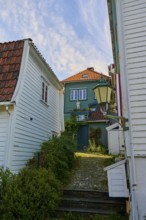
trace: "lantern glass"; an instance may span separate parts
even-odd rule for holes
[[[98,102],[98,104],[105,103],[110,103],[111,97],[111,91],[112,91],[111,87],[107,86],[103,86],[99,87],[101,86],[96,86],[94,89],[95,95]]]

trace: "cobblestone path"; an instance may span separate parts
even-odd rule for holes
[[[104,166],[104,159],[109,156],[92,154],[85,153],[76,153],[77,159],[77,164],[73,170],[72,170],[70,182],[66,187],[68,189],[82,189],[89,190],[106,191],[108,190],[107,183],[107,173],[103,170]]]

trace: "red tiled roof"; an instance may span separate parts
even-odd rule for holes
[[[95,71],[94,72],[94,68],[88,68],[74,75],[67,78],[62,81],[64,83],[73,82],[86,81],[99,80],[101,76],[101,73],[99,73]],[[109,79],[110,77],[106,75],[102,74],[104,78]],[[87,75],[88,76],[87,78],[83,76]]]
[[[10,101],[12,97],[15,90],[15,89],[19,75],[21,62],[23,50],[24,42],[24,40],[19,40],[21,41],[17,41],[2,43],[0,43],[0,102],[5,101]]]
[[[95,121],[102,120],[106,120],[103,114],[101,113],[99,108],[98,107],[98,111],[94,112],[91,112],[87,120],[88,121]]]

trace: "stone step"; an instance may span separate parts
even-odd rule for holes
[[[91,208],[95,208],[108,209],[112,210],[114,209],[118,211],[122,210],[123,208],[124,210],[125,202],[124,204],[122,200],[122,202],[118,200],[118,201],[109,200],[97,199],[99,200],[95,199],[79,198],[69,198],[63,197],[61,201],[61,205],[63,206],[70,207]]]
[[[126,213],[126,205],[125,198],[111,198],[109,197],[107,192],[103,192],[88,190],[64,190],[64,193],[61,201],[60,206],[57,211],[58,212],[71,212],[75,213],[88,215],[91,214],[107,215],[116,214],[122,214],[122,215]]]
[[[118,213],[110,210],[103,210],[96,208],[97,209],[93,209],[89,208],[91,209],[85,208],[74,208],[70,207],[70,208],[63,207],[59,207],[57,210],[57,214],[59,214],[69,212],[74,214],[87,215],[97,215],[95,214],[101,215],[105,215],[103,216],[110,215],[115,215]]]
[[[87,190],[78,190],[68,189],[64,189],[63,192],[63,196],[68,198],[72,197],[70,198],[79,198],[96,199],[111,200],[116,202],[120,201],[121,203],[122,201],[125,202],[125,198],[121,197],[109,197],[109,196],[108,192],[101,191]]]
[[[108,192],[97,191],[91,190],[78,190],[68,189],[64,189],[63,191],[63,195],[69,197],[69,196],[73,198],[74,197],[78,197],[89,198],[93,198],[91,199],[96,198],[103,198],[107,199],[109,198],[108,193]]]

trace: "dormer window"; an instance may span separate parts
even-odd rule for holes
[[[82,78],[89,78],[88,74],[84,74],[83,73]]]

